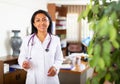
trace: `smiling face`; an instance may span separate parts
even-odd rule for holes
[[[48,26],[50,25],[49,20],[47,16],[41,13],[40,13],[36,15],[34,21],[33,25],[35,26],[38,31],[39,32],[41,32],[44,33],[42,32],[47,33]]]

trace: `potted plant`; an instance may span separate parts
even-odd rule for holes
[[[79,21],[82,19],[86,18],[88,19],[89,27],[90,28],[93,30],[94,34],[92,40],[91,40],[87,50],[89,55],[89,62],[90,66],[94,68],[95,72],[97,72],[97,74],[87,81],[87,84],[105,84],[106,81],[108,81],[112,84],[120,84],[120,0],[118,1],[109,1],[108,3],[108,0],[91,0],[90,4],[88,5],[87,6],[85,11],[81,13],[81,14],[79,17]]]

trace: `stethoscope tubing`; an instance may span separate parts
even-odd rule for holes
[[[35,33],[33,34],[32,35],[29,40],[27,46],[29,46],[31,40],[32,40],[31,45],[32,47],[34,43],[34,39]]]
[[[34,32],[28,41],[28,45],[27,43],[28,49],[29,57],[26,57],[26,58],[28,61],[32,59],[31,56],[31,52],[34,45],[34,38],[36,34]],[[47,53],[49,50],[49,49],[52,39],[51,34],[49,34],[50,38],[50,41],[49,41],[45,50]],[[31,41],[31,45],[30,47],[30,43]]]
[[[30,37],[30,39],[28,40],[28,44],[27,45],[29,47],[30,45],[29,45],[30,44],[30,41],[31,41],[31,46],[33,46],[34,45],[34,38],[36,34],[35,33]],[[51,34],[49,33],[49,36],[50,36],[50,41],[48,43],[47,46],[45,50],[47,52],[49,51],[49,48],[52,40]],[[32,40],[32,41],[31,40]]]

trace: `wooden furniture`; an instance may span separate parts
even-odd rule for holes
[[[57,21],[60,20],[57,17],[66,17],[67,14],[67,7],[66,6],[61,6],[61,7],[56,6],[56,4],[53,3],[51,3],[47,5],[48,12],[50,15],[52,19],[52,21],[56,22],[57,25]],[[56,35],[66,34],[66,28],[65,29],[59,28],[58,30],[57,27],[56,27]],[[55,14],[58,13],[58,15]],[[56,26],[56,25],[55,26]]]
[[[74,70],[69,70],[61,69],[59,74],[60,84],[86,84],[87,76],[87,71],[91,68],[89,66],[85,66],[87,67],[83,70],[79,70],[81,69],[77,66]],[[84,63],[86,63],[85,61]]]
[[[62,5],[60,6],[58,6],[54,3],[48,3],[47,7],[49,14],[50,14],[53,21],[56,21],[57,17],[56,19],[56,12],[58,12],[58,16],[65,16],[66,18],[67,11],[67,7]],[[51,11],[51,9],[52,9],[52,10]]]
[[[64,39],[66,39],[66,28],[59,27],[58,29],[57,24],[58,21],[59,23],[60,19],[56,17],[66,17],[67,13],[67,7],[63,6],[60,7],[53,3],[51,3],[47,5],[47,8],[50,15],[52,19],[52,21],[54,21],[56,23],[55,26],[56,27],[55,34],[59,36],[61,40]],[[66,56],[66,47],[62,47],[63,55]],[[57,14],[58,12],[58,16]],[[63,20],[63,19],[62,18],[62,20]],[[64,18],[64,20],[65,20],[65,19]]]
[[[66,29],[56,29],[56,34],[59,34],[57,35],[62,34],[66,34]]]
[[[47,8],[49,13],[52,18],[52,19],[57,25],[57,22],[60,22],[60,18],[67,18],[67,13],[74,13],[78,14],[84,10],[86,6],[80,5],[71,5],[59,4],[59,5],[55,3],[48,3]],[[64,54],[62,55],[67,56],[71,53],[77,53],[86,52],[86,50],[84,46],[81,42],[81,40],[80,42],[81,39],[81,32],[80,33],[80,35],[77,36],[80,36],[80,39],[78,42],[68,42],[67,40],[66,45],[67,46],[63,49],[62,47],[63,53]],[[56,35],[60,36],[61,38],[61,39],[65,37],[66,39],[66,34],[68,33],[67,28],[63,29],[60,27],[58,29],[56,24]],[[80,25],[82,24],[79,24],[80,30],[78,31],[82,31],[81,30],[81,26]],[[67,25],[67,21],[66,19],[66,23]]]
[[[15,64],[17,64],[17,61],[18,57],[12,56],[3,56],[5,57],[0,57],[0,84],[25,84],[26,74],[26,72],[24,70],[20,69],[16,69],[13,71],[11,71],[4,73],[4,63],[6,63],[10,65],[8,66]]]
[[[67,52],[67,56],[71,54],[72,53],[79,53],[83,52],[83,47],[81,43],[82,42],[67,42],[67,46],[66,50]]]

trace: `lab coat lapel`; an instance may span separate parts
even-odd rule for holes
[[[48,44],[50,40],[50,37],[48,33],[44,40],[42,44],[41,41],[37,38],[40,43],[42,48],[45,50],[46,49]]]
[[[47,43],[48,45],[48,43],[50,39],[50,37],[48,33],[43,42],[43,43],[39,40],[37,36],[35,36],[35,44],[36,44],[44,48],[45,50]]]

